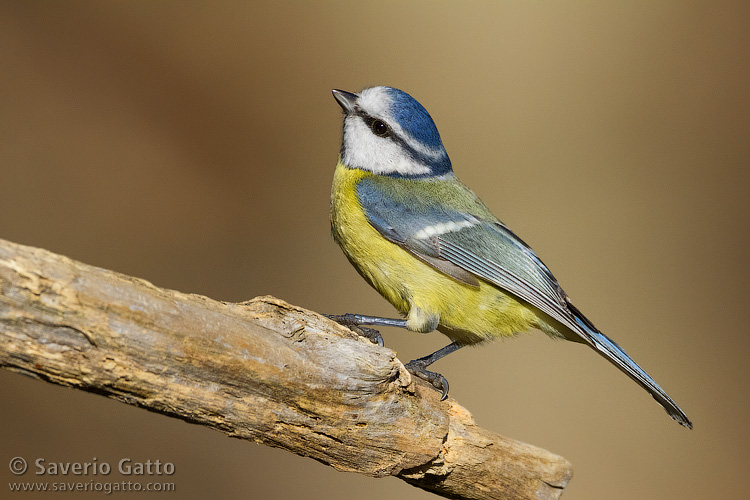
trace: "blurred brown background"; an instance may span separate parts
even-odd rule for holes
[[[748,269],[750,128],[748,2],[379,2],[375,3],[145,2],[4,2],[0,6],[0,237],[62,253],[80,261],[141,277],[158,285],[234,302],[268,293],[316,311],[393,315],[392,308],[357,276],[330,237],[327,217],[330,183],[339,146],[341,115],[329,91],[385,84],[405,89],[423,103],[436,121],[457,173],[502,219],[536,249],[586,315],[621,344],[672,396],[696,423],[693,432],[679,427],[634,383],[587,348],[550,341],[539,332],[455,354],[436,365],[451,381],[451,393],[486,428],[547,448],[572,460],[576,471],[565,497],[581,499],[738,498],[746,494],[748,459]],[[0,371],[0,473],[5,497],[11,456],[61,461],[160,460],[174,462],[178,498],[435,498],[398,480],[339,473],[315,462],[105,399]],[[445,344],[445,338],[384,329],[385,341],[406,361]]]

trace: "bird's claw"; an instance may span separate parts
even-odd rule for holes
[[[323,315],[328,318],[348,328],[357,334],[368,339],[373,343],[383,347],[384,343],[381,335],[378,330],[361,326],[358,323],[354,314],[347,313],[342,315]]]
[[[447,399],[449,388],[448,380],[442,375],[438,373],[426,370],[425,365],[418,358],[417,360],[413,360],[406,364],[405,367],[411,374],[428,382],[442,393],[440,401]]]
[[[356,320],[356,315],[349,313],[341,315],[333,315],[325,314],[324,316],[344,326],[357,326],[358,324]]]
[[[382,336],[378,330],[366,327],[358,326],[349,326],[350,329],[361,336],[365,337],[373,343],[381,347],[384,347],[384,342]]]

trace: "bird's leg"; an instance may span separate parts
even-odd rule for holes
[[[383,346],[382,337],[378,331],[370,328],[365,328],[361,325],[385,326],[406,328],[406,319],[396,319],[361,315],[348,313],[343,315],[324,315],[330,319],[351,329],[356,333],[369,339],[374,343]],[[429,355],[411,361],[405,365],[406,369],[415,376],[427,381],[442,392],[441,401],[446,399],[449,389],[448,381],[442,374],[425,370],[428,366],[462,347],[463,346],[454,342]]]
[[[345,314],[340,316],[332,315],[327,315],[330,319],[343,324],[365,325],[386,326],[406,328],[406,319],[398,319],[378,317],[355,314]]]
[[[436,388],[442,392],[441,401],[446,400],[449,389],[449,385],[445,377],[438,373],[426,370],[426,367],[462,347],[463,346],[454,342],[427,356],[413,360],[406,364],[405,367],[410,373],[431,383]]]
[[[345,314],[343,315],[324,315],[328,318],[340,324],[349,328],[356,333],[366,338],[382,347],[384,345],[382,337],[376,329],[362,327],[362,325],[387,326],[406,328],[406,319],[395,319],[369,316],[354,314]]]

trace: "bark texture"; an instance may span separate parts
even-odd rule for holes
[[[410,376],[393,351],[373,344],[320,315],[272,297],[259,297],[244,303],[224,303],[201,296],[159,288],[143,280],[87,265],[44,250],[0,240],[0,367],[57,384],[94,392],[127,403],[222,431],[226,434],[288,450],[340,469],[376,477],[397,476],[411,484],[449,498],[484,499],[557,499],[572,476],[572,466],[563,458],[534,446],[514,441],[477,426],[468,411],[452,400],[440,402],[438,392]]]

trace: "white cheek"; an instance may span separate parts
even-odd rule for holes
[[[403,175],[418,175],[430,173],[430,168],[413,160],[410,156],[404,153],[400,146],[391,140],[374,135],[370,129],[361,118],[352,116],[346,118],[344,129],[344,139],[345,151],[343,160],[346,165],[367,170],[377,174],[388,174],[397,173]]]

